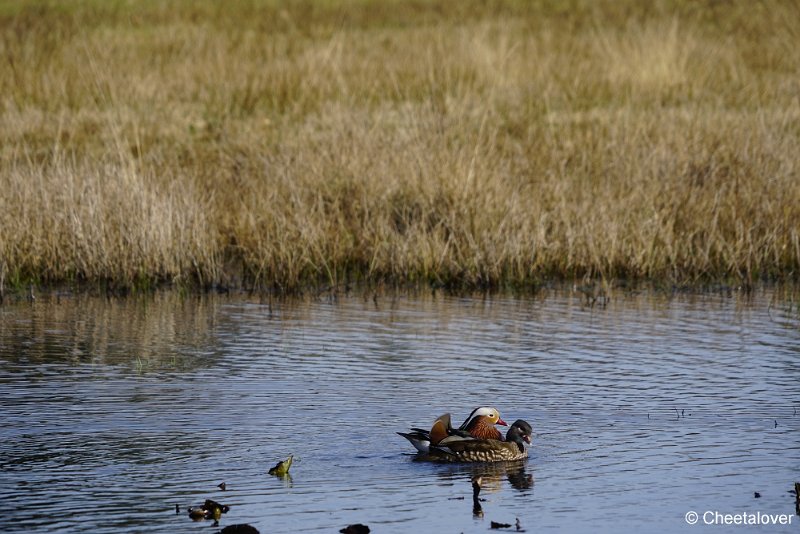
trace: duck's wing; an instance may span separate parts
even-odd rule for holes
[[[448,436],[452,430],[450,414],[446,413],[436,419],[430,431],[419,428],[411,428],[411,431],[407,433],[401,432],[396,432],[405,438],[421,453],[429,453],[431,443],[437,443]]]
[[[440,445],[456,453],[464,451],[483,451],[496,450],[506,448],[508,444],[502,441],[487,439],[465,438],[458,436],[452,436],[443,441]]]
[[[435,459],[449,461],[458,461],[457,452],[463,446],[459,443],[466,442],[474,442],[479,441],[468,435],[464,436],[458,435],[450,435],[437,442],[431,442],[429,449],[429,455]],[[450,446],[456,444],[455,449]]]
[[[453,429],[451,423],[451,417],[449,413],[445,413],[435,420],[430,431],[420,428],[412,427],[408,433],[402,432],[396,432],[405,438],[420,452],[425,453],[429,453],[432,449],[431,444],[435,445],[451,437],[466,439],[472,439],[469,432],[458,429]],[[445,451],[445,455],[450,453]]]
[[[439,441],[437,445],[444,447],[456,443],[466,442],[487,441],[485,440],[479,440],[467,433],[468,434],[453,434]]]
[[[441,441],[449,436],[452,430],[451,423],[451,417],[449,413],[445,413],[436,419],[429,433],[430,439],[430,443],[434,445],[438,444]]]

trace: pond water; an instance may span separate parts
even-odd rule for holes
[[[553,289],[535,298],[418,296],[342,297],[280,302],[245,296],[182,297],[174,292],[119,300],[59,294],[0,305],[0,494],[6,531],[79,532],[214,532],[209,521],[191,522],[184,509],[210,498],[231,506],[219,526],[248,522],[264,532],[334,531],[353,523],[369,524],[373,532],[486,532],[492,521],[519,525],[528,531],[730,531],[733,526],[703,527],[703,513],[795,514],[793,483],[800,480],[800,330],[796,306],[768,292],[666,296],[648,293],[615,295],[605,306],[589,306],[580,294]],[[534,439],[529,460],[511,465],[438,465],[415,461],[412,446],[394,432],[427,425],[448,410],[458,422],[480,405],[495,405],[507,422],[522,417],[534,426]],[[483,474],[483,517],[473,516],[471,477]],[[267,476],[267,469],[291,453],[297,457],[288,479]],[[791,525],[738,527],[763,532],[797,532],[800,520],[794,516]],[[700,525],[687,525],[685,513],[700,512]]]

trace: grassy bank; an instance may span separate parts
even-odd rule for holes
[[[470,286],[528,285],[546,278],[621,277],[688,283],[711,280],[797,280],[800,269],[800,36],[798,2],[731,3],[712,1],[432,1],[326,0],[298,2],[212,1],[84,1],[41,2],[0,0],[0,276],[6,284],[34,281],[107,281],[120,286],[163,280],[192,283],[250,283],[287,290],[319,283],[398,281]]]

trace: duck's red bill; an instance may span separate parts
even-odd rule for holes
[[[499,418],[496,424],[499,425],[504,426],[508,426],[506,422]]]

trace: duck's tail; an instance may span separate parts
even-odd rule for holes
[[[422,431],[418,429],[412,429],[411,433],[396,432],[397,434],[402,436],[408,440],[420,453],[429,453],[430,439],[427,431]]]

